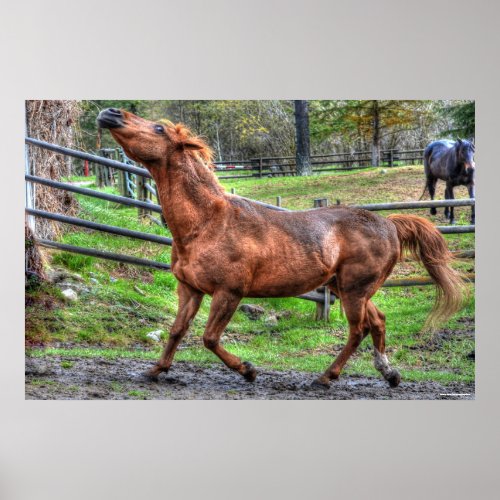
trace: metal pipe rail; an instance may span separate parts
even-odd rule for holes
[[[399,204],[408,206],[400,206],[396,208],[412,208],[421,207],[423,208],[421,204],[426,204],[426,206],[463,206],[475,204],[475,199],[468,199],[466,200],[447,200],[416,202],[403,202]],[[452,234],[471,233],[475,232],[475,225],[465,225],[463,226],[434,226],[443,234]],[[369,205],[346,205],[346,207],[353,208],[360,208],[373,211],[380,210],[388,210],[387,205],[391,204],[371,204]],[[271,209],[281,211],[290,211],[292,210],[243,197],[239,197],[247,201],[253,202]],[[427,205],[432,203],[436,205]]]
[[[36,239],[36,243],[44,247],[61,250],[84,255],[136,265],[154,268],[156,269],[170,271],[171,267],[170,264],[163,263],[156,261],[145,259],[99,250],[70,245],[44,239]]]
[[[147,191],[148,191],[157,198],[158,198],[157,190],[152,186],[148,184],[145,184],[144,186]]]
[[[68,183],[64,183],[26,174],[24,178],[28,181],[71,192],[108,201],[130,206],[145,208],[158,213],[162,213],[161,206],[147,202],[137,200],[121,196],[114,195],[91,189],[75,186]]]
[[[370,204],[348,205],[355,208],[359,208],[371,211],[391,210],[408,209],[429,208],[433,207],[437,208],[442,207],[450,207],[473,206],[475,205],[475,199],[455,199],[451,200],[429,200],[409,202],[398,202],[384,203]]]
[[[435,281],[429,278],[424,277],[420,278],[398,279],[388,280],[381,286],[383,287],[398,287],[421,286],[435,285]],[[464,276],[464,281],[470,283],[475,283],[475,273],[469,273]]]
[[[73,217],[57,214],[35,209],[26,208],[25,210],[28,214],[47,219],[78,226],[112,234],[129,237],[171,246],[174,241],[170,238],[161,236],[117,227],[93,222]]]
[[[434,226],[443,234],[456,234],[475,233],[475,225],[465,225],[461,226]]]
[[[158,213],[162,213],[161,206],[150,202],[145,202],[89,189],[75,186],[67,183],[63,183],[26,174],[25,179],[31,182],[34,182],[80,194],[89,196],[104,200],[147,209]],[[377,210],[386,210],[395,209],[418,208],[427,208],[431,206],[439,207],[446,206],[469,206],[475,203],[475,199],[468,199],[464,200],[447,200],[416,202],[405,202],[389,204],[351,205],[355,208],[361,208],[374,211]],[[444,234],[455,234],[475,232],[475,225],[468,225],[466,226],[435,226]],[[259,201],[241,197],[246,200],[274,210],[283,211],[291,211],[287,209]]]
[[[25,143],[46,149],[54,152],[60,154],[84,160],[131,173],[148,178],[153,178],[146,169],[132,166],[128,164],[105,158],[95,155],[60,146],[35,139],[26,137],[25,139]]]
[[[57,153],[82,159],[139,175],[148,178],[153,178],[146,169],[131,166],[124,163],[83,152],[70,149],[35,139],[26,137],[25,142]],[[468,199],[464,200],[442,200],[409,202],[395,202],[393,203],[349,205],[356,208],[362,208],[368,210],[386,210],[412,208],[424,208],[450,206],[469,206],[475,204],[475,199]],[[287,208],[279,207],[262,202],[242,197],[242,198],[272,209],[284,211],[289,211]]]
[[[36,243],[44,247],[66,251],[74,253],[136,265],[158,269],[160,270],[171,271],[171,265],[155,261],[99,250],[70,245],[43,239],[37,239]],[[426,286],[436,284],[431,278],[412,278],[410,279],[401,279],[387,280],[381,287]],[[324,296],[316,292],[311,292],[295,297],[319,303],[324,303]],[[464,276],[464,281],[474,283],[476,275],[471,273]],[[330,303],[334,303],[335,297],[331,296]]]
[[[94,257],[121,262],[133,265],[137,265],[167,271],[171,271],[171,265],[147,259],[138,258],[122,254],[118,254],[110,252],[70,245],[44,239],[36,239],[36,243],[47,248],[61,250],[93,257]],[[298,298],[315,302],[323,303],[324,297],[321,295],[314,292],[311,292],[297,297]],[[333,296],[330,303],[333,303],[335,298]]]

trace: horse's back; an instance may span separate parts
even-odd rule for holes
[[[248,200],[238,200],[233,198],[232,202],[233,206],[238,206],[245,214],[240,217],[240,228],[242,220],[247,219],[247,223],[243,223],[245,229],[243,238],[258,230],[260,239],[264,240],[270,237],[274,240],[282,243],[286,241],[290,244],[301,248],[307,253],[322,252],[326,246],[338,246],[341,241],[348,246],[357,247],[360,240],[384,242],[384,247],[388,241],[390,246],[395,243],[395,234],[393,224],[383,217],[372,212],[342,205],[298,211],[278,211],[258,205]]]
[[[432,142],[427,145],[424,151],[424,158],[429,157],[438,153],[444,153],[451,149],[455,144],[453,141],[447,140],[438,140]]]
[[[223,235],[217,251],[205,248],[207,255],[203,262],[206,268],[206,258],[217,255],[217,269],[221,267],[220,254],[227,255],[235,285],[244,283],[245,295],[254,297],[299,295],[326,283],[337,270],[347,266],[355,270],[367,266],[371,269],[387,269],[399,255],[399,243],[395,226],[391,221],[369,211],[343,206],[335,206],[299,211],[277,211],[231,195],[227,197],[229,204],[228,219],[224,225],[230,232]]]
[[[429,176],[431,173],[436,176],[441,178],[444,173],[444,167],[445,157],[450,150],[454,147],[455,143],[449,140],[437,140],[428,144],[424,151],[424,167],[426,175]]]

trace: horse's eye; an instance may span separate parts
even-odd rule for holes
[[[164,128],[160,125],[155,125],[154,128],[155,132],[159,134],[163,134],[164,132]]]

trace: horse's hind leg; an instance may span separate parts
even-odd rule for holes
[[[314,383],[314,385],[325,386],[329,386],[331,380],[337,379],[346,363],[350,357],[356,350],[359,345],[368,332],[368,325],[366,322],[366,311],[367,297],[363,294],[351,294],[340,292],[343,308],[349,323],[349,332],[348,341],[331,366]]]
[[[187,332],[190,324],[197,313],[201,304],[203,298],[203,294],[187,285],[179,282],[177,290],[179,301],[178,311],[173,325],[171,328],[168,340],[161,357],[157,364],[146,373],[147,377],[155,381],[161,372],[168,372],[173,360],[177,347]]]
[[[388,382],[391,387],[397,387],[401,380],[399,372],[390,366],[387,356],[385,353],[385,337],[386,333],[385,322],[385,316],[370,300],[367,304],[367,319],[374,346],[374,366],[383,376]]]
[[[248,362],[243,362],[236,356],[225,350],[220,343],[220,338],[236,309],[242,297],[233,294],[227,291],[220,290],[215,292],[212,299],[209,316],[203,337],[204,346],[215,354],[230,368],[238,372],[248,381],[254,382],[257,373],[254,367]]]

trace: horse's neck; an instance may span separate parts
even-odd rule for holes
[[[177,246],[181,247],[195,237],[203,227],[214,218],[214,212],[220,209],[224,201],[224,191],[210,172],[203,165],[197,164],[197,160],[184,155],[185,164],[167,167],[155,179],[164,216]]]
[[[450,155],[448,163],[448,175],[452,177],[458,175],[462,170],[464,166],[464,162],[461,158],[459,149],[457,147],[453,147],[450,151]]]

